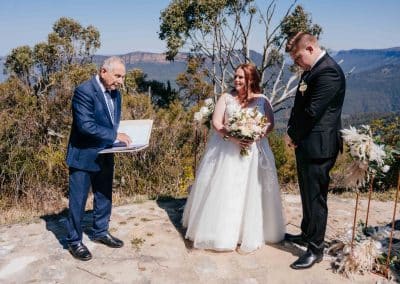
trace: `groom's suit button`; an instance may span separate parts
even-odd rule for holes
[[[109,247],[115,248],[119,248],[123,246],[123,241],[113,236],[108,232],[104,235],[93,239],[94,242],[101,243]]]

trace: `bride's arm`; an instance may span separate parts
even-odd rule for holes
[[[266,98],[264,106],[265,111],[265,115],[268,120],[268,124],[269,122],[270,124],[267,129],[266,134],[266,135],[272,131],[274,127],[274,116],[273,112],[272,107],[269,101]]]
[[[222,94],[218,100],[212,117],[212,124],[215,130],[223,137],[227,136],[229,132],[225,129],[224,122],[224,118],[226,106],[226,94]]]

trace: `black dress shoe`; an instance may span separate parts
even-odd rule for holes
[[[92,257],[91,253],[90,252],[86,246],[82,243],[77,243],[79,244],[68,244],[68,249],[74,258],[84,261],[87,261],[91,259]]]
[[[101,236],[94,239],[93,240],[94,242],[101,243],[109,247],[114,248],[119,248],[123,246],[123,241],[118,239],[113,236],[108,232],[107,231],[106,235]]]
[[[306,241],[304,236],[303,234],[295,235],[287,233],[285,233],[284,240],[287,241],[295,243],[302,246],[308,246],[308,242]]]
[[[295,262],[290,265],[291,268],[296,269],[306,269],[311,267],[316,263],[318,263],[322,261],[323,257],[323,253],[315,253],[308,249],[306,253],[299,257]]]

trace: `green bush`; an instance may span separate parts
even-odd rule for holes
[[[52,84],[47,93],[37,94],[19,78],[11,76],[5,83],[0,84],[0,170],[0,185],[1,189],[0,210],[21,207],[43,212],[53,211],[63,208],[68,186],[68,169],[64,161],[72,117],[70,106],[73,91],[76,85],[89,78],[94,72],[93,65],[72,65],[50,75]],[[123,102],[122,119],[153,119],[154,123],[149,148],[136,153],[121,153],[116,155],[114,190],[124,197],[139,194],[154,198],[164,196],[181,197],[186,195],[195,175],[195,167],[202,156],[208,133],[205,129],[196,129],[193,123],[193,114],[199,106],[187,109],[177,100],[162,108],[156,107],[148,95],[127,93],[123,91]],[[297,182],[294,149],[288,149],[283,140],[283,136],[273,131],[268,137],[276,162],[279,180],[282,185]],[[384,143],[395,147],[399,145],[398,117],[390,120],[372,122],[373,130],[380,134]],[[379,185],[382,190],[396,186],[399,163],[398,157],[385,179],[376,181],[387,186]],[[345,167],[349,161],[348,153],[340,156],[332,172],[334,176],[343,176]],[[334,186],[341,186],[334,182]]]

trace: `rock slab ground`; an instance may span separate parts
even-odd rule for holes
[[[179,222],[185,200],[172,199],[161,201],[148,201],[113,208],[110,231],[125,242],[125,247],[118,249],[112,249],[90,241],[91,211],[86,212],[84,223],[85,229],[84,242],[93,254],[93,259],[87,262],[82,262],[72,258],[65,246],[65,214],[42,217],[31,223],[0,226],[0,283],[178,283],[243,283],[247,284],[264,283],[389,283],[383,278],[374,274],[356,275],[351,280],[332,272],[329,257],[324,257],[324,261],[307,270],[297,271],[288,267],[302,252],[301,248],[285,243],[271,246],[267,245],[252,253],[244,255],[237,252],[216,252],[192,249],[189,242],[185,241]],[[354,200],[330,196],[327,240],[346,235],[352,226],[354,210]],[[299,233],[298,225],[301,217],[301,203],[298,195],[286,194],[282,196],[287,223],[287,232]],[[393,203],[373,201],[371,205],[370,224],[382,225],[391,221],[393,210]],[[359,218],[365,220],[366,200],[361,200]]]

